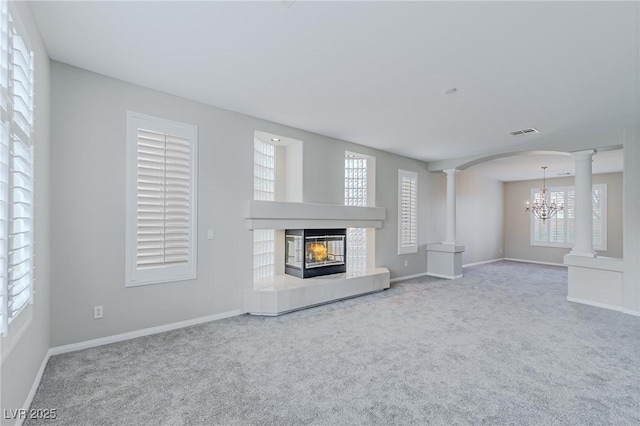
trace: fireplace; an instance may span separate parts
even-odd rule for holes
[[[299,230],[285,230],[285,273],[301,278],[306,278],[346,272],[346,229],[299,229]]]

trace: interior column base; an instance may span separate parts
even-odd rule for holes
[[[461,245],[442,243],[432,243],[427,245],[427,275],[441,278],[452,279],[460,278],[463,276],[462,269],[462,257],[465,247]]]

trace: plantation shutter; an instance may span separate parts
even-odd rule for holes
[[[137,191],[137,266],[141,268],[185,264],[189,263],[190,253],[190,145],[189,139],[169,134],[138,128],[137,173],[138,184]]]
[[[195,279],[197,275],[197,148],[198,130],[197,126],[172,121],[133,112],[127,112],[127,170],[128,174],[127,195],[125,278],[125,287]]]
[[[7,1],[0,1],[0,104],[1,120],[2,124],[7,123],[9,119],[10,89],[9,86],[9,27],[10,29],[7,7]]]
[[[11,92],[11,122],[9,130],[8,175],[8,215],[7,274],[8,320],[9,324],[32,299],[33,283],[33,168],[32,135],[34,111],[33,88],[33,57],[23,38],[13,30],[9,34],[11,48],[9,54],[9,81]]]
[[[567,191],[567,199],[565,207],[567,220],[567,242],[573,245],[574,241],[575,219],[575,190],[572,189]]]
[[[549,225],[549,241],[553,243],[564,243],[566,238],[565,217],[565,210],[559,210],[553,218],[548,219]],[[560,206],[566,206],[565,197],[566,192],[564,189],[559,191],[550,191],[550,194],[548,202],[555,203]]]
[[[8,316],[6,312],[8,296],[7,273],[8,237],[7,239],[8,223],[8,148],[8,132],[5,124],[1,122],[0,127],[0,332],[6,332],[8,323]]]
[[[9,134],[8,130],[10,97],[9,86],[9,31],[7,5],[7,1],[0,1],[0,333],[6,333],[8,324],[7,305],[8,296],[7,291],[7,264],[8,242],[7,234],[8,230],[8,189],[9,167],[8,163],[9,153]]]
[[[564,247],[571,247],[575,241],[575,187],[559,187],[550,189],[550,199],[562,205],[564,209],[557,212],[557,215],[544,223],[532,215],[531,242],[537,245]],[[606,250],[607,236],[606,232],[607,222],[606,218],[607,212],[606,184],[594,184],[592,191],[593,245],[596,250]],[[532,195],[535,201],[539,202],[541,195],[539,191],[532,189]]]
[[[547,222],[543,223],[542,219],[537,218],[531,214],[531,218],[533,226],[533,240],[536,242],[547,242],[548,238],[548,232]],[[542,195],[541,191],[537,190],[532,190],[533,197],[534,203],[541,203],[542,199]]]
[[[32,287],[32,269],[33,249],[32,240],[33,218],[32,154],[30,145],[12,135],[12,148],[10,154],[10,170],[9,201],[10,217],[8,253],[8,277],[9,323],[21,311],[31,299]]]
[[[408,171],[400,170],[399,173],[399,253],[409,253],[417,251],[417,173]]]
[[[596,185],[593,185],[592,196],[593,220],[593,243],[595,248],[602,247],[606,248],[606,204],[607,200],[606,195],[606,184],[600,184]]]

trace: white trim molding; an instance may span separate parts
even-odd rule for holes
[[[244,314],[240,309],[226,312],[174,323],[167,324],[163,325],[110,336],[54,347],[50,349],[50,355],[57,355],[95,347],[118,342],[134,339],[140,337],[151,335],[183,328],[236,316]]]
[[[428,273],[426,272],[422,273],[416,274],[411,275],[403,276],[390,279],[390,283],[393,283],[406,280],[417,278],[425,276],[428,276]]]
[[[381,228],[386,216],[385,207],[360,207],[339,205],[253,200],[247,200],[245,214],[248,229],[293,229],[316,228]]]
[[[49,360],[52,355],[52,351],[50,348],[46,353],[32,385],[23,405],[23,410],[29,410],[41,381],[45,370]],[[18,418],[15,426],[21,426],[26,418]]]
[[[595,307],[605,309],[616,311],[623,313],[634,315],[634,313],[627,311],[621,307],[592,301],[584,299],[577,298],[571,297],[567,297],[567,301]],[[635,315],[640,315],[640,313],[635,313]]]
[[[462,268],[472,267],[473,266],[477,266],[485,264],[494,263],[496,262],[506,260],[503,258],[495,258],[497,259],[492,259],[483,261],[466,264],[462,265]]]
[[[448,279],[449,280],[453,280],[458,279],[463,277],[463,274],[455,275],[449,275],[434,273],[427,273],[427,275],[438,278]]]
[[[539,264],[542,265],[554,266],[567,267],[567,265],[565,264],[559,263],[547,262],[531,260],[524,259],[510,258],[504,258],[501,260],[509,261],[525,263]]]
[[[40,384],[49,359],[53,356],[76,351],[132,339],[182,328],[236,316],[244,314],[240,309],[226,312],[174,323],[164,325],[120,334],[67,345],[50,348],[46,353],[32,385],[23,405],[24,410],[28,410],[32,403],[38,388]],[[15,426],[22,426],[24,419],[18,419]]]

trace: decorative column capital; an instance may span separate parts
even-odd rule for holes
[[[460,170],[455,168],[450,168],[452,169],[443,169],[443,172],[447,174],[448,175],[455,175],[460,172]]]
[[[589,150],[585,150],[581,151],[573,152],[570,154],[577,160],[585,160],[592,159],[593,155],[597,154],[597,150],[593,149]]]

